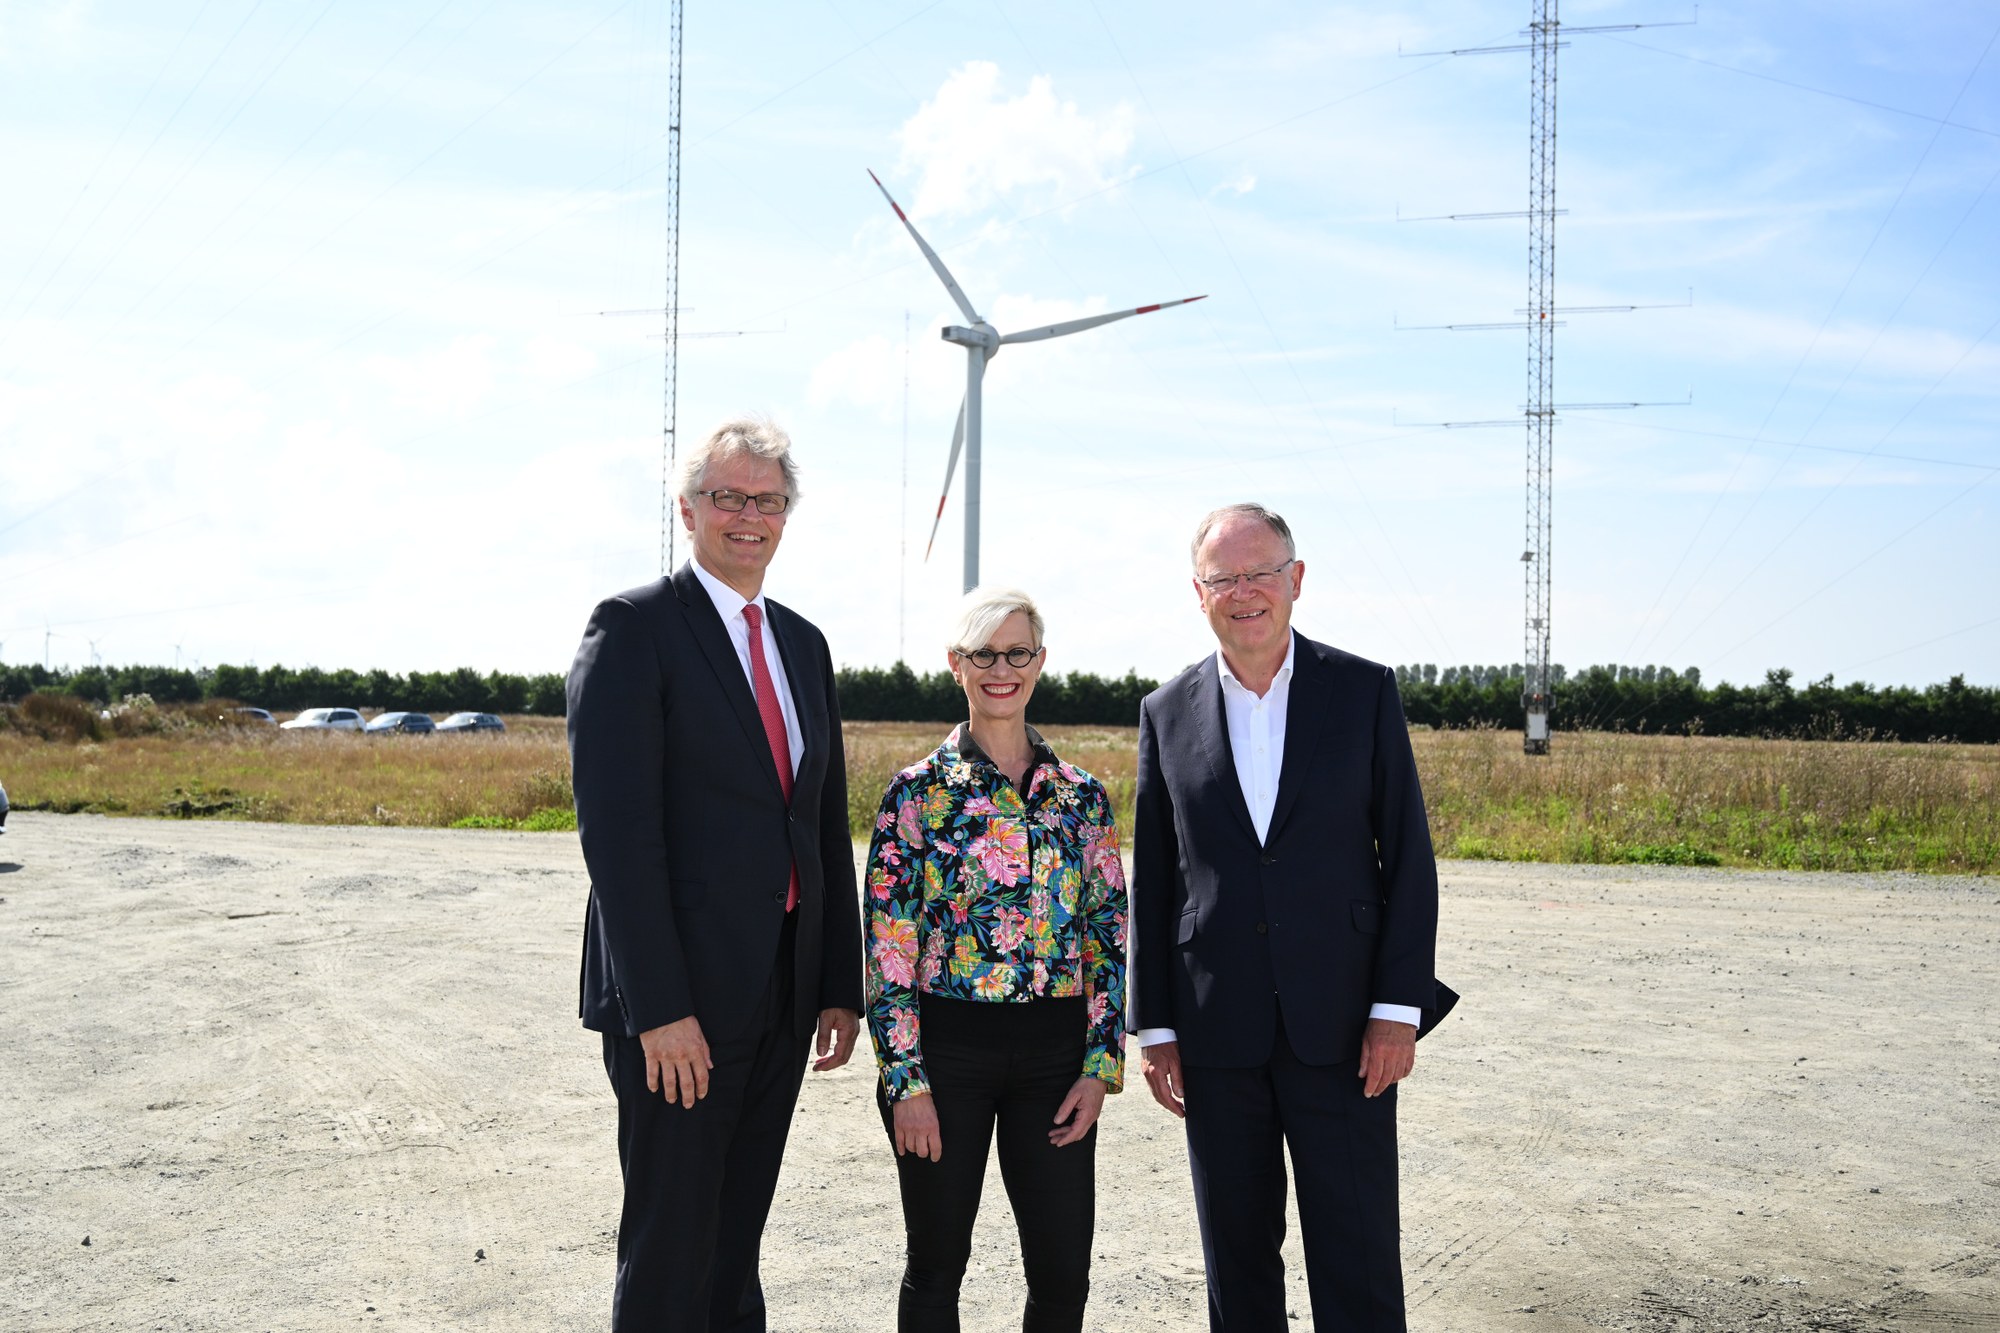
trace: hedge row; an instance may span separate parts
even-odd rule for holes
[[[1830,675],[1799,688],[1790,669],[1770,670],[1761,685],[1702,685],[1698,671],[1602,665],[1571,675],[1556,670],[1552,721],[1561,729],[1740,736],[1925,740],[1946,739],[1970,743],[2000,743],[2000,689],[1967,685],[1963,676],[1920,689],[1904,686],[1875,687],[1860,681],[1837,687]],[[1441,677],[1432,667],[1398,668],[1405,714],[1409,722],[1447,728],[1520,727],[1522,714],[1520,667],[1455,667]]]
[[[1855,683],[1836,687],[1831,676],[1797,688],[1790,670],[1771,670],[1760,685],[1703,684],[1698,671],[1653,667],[1594,666],[1574,676],[1556,667],[1553,723],[1562,729],[1717,735],[1850,737],[2000,743],[2000,689],[1967,685],[1962,676],[1923,689]],[[164,703],[227,698],[285,711],[328,705],[430,712],[481,711],[559,716],[564,712],[564,678],[558,674],[523,675],[462,669],[436,673],[240,667],[224,665],[199,671],[139,666],[50,671],[37,666],[0,666],[0,700],[17,700],[36,692],[67,694],[102,704],[143,692]],[[1396,668],[1409,722],[1447,728],[1520,726],[1522,681],[1520,666],[1416,666]],[[964,716],[964,698],[947,671],[918,674],[902,663],[888,668],[841,668],[837,681],[843,715],[850,720],[947,722]],[[1082,672],[1044,677],[1030,706],[1033,721],[1054,724],[1134,725],[1140,701],[1158,683],[1130,671],[1118,679]]]
[[[390,672],[222,665],[200,671],[142,666],[47,670],[39,666],[0,666],[0,700],[17,700],[35,692],[65,694],[101,704],[143,693],[162,703],[228,699],[285,712],[324,705],[437,713],[468,711],[559,716],[565,712],[564,676],[552,673],[527,676],[462,668],[451,672],[395,674]],[[949,673],[941,670],[919,676],[901,663],[891,668],[842,668],[836,681],[844,717],[855,720],[948,722],[965,716],[965,700]],[[1036,692],[1032,711],[1037,722],[1124,725],[1136,723],[1139,701],[1158,683],[1129,672],[1119,680],[1082,672],[1044,677]]]

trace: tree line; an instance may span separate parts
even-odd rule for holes
[[[564,677],[559,674],[524,675],[494,671],[482,674],[470,668],[403,675],[379,670],[236,666],[227,664],[198,670],[160,666],[101,666],[51,670],[38,666],[0,666],[0,699],[16,700],[32,692],[61,693],[104,705],[143,693],[159,703],[186,703],[215,698],[284,712],[326,706],[442,713],[465,711],[560,716],[565,712]]]
[[[1874,686],[1861,681],[1837,686],[1831,674],[1800,686],[1789,669],[1772,669],[1758,685],[1704,684],[1698,669],[1597,665],[1575,674],[1554,666],[1552,720],[1559,729],[1703,735],[1843,739],[1954,740],[1969,743],[2000,743],[2000,689],[1968,685],[1962,675],[1926,687]],[[1441,728],[1518,727],[1522,723],[1522,666],[1458,666],[1442,671],[1429,664],[1396,668],[1407,721]]]
[[[1837,687],[1830,675],[1800,686],[1789,669],[1774,669],[1758,685],[1704,684],[1698,669],[1599,665],[1574,674],[1554,666],[1553,722],[1560,729],[1685,734],[2000,742],[2000,688],[1967,685],[1963,676],[1923,688],[1852,683]],[[0,665],[0,701],[16,701],[34,692],[61,694],[102,705],[143,693],[162,703],[225,699],[287,712],[321,705],[441,713],[468,711],[559,716],[565,712],[564,677],[556,672],[531,675],[470,670],[407,673],[225,665],[199,669],[139,666],[46,669],[38,665]],[[1520,665],[1418,665],[1395,668],[1407,721],[1442,728],[1519,727],[1523,673]],[[901,662],[891,667],[842,667],[835,678],[843,716],[851,721],[949,722],[965,716],[964,695],[946,670],[918,674]],[[1135,725],[1141,701],[1158,683],[1130,671],[1117,678],[1082,672],[1044,676],[1030,706],[1031,721],[1048,724]]]
[[[63,694],[103,706],[142,693],[163,704],[219,699],[286,712],[324,705],[437,713],[472,711],[561,717],[565,712],[565,677],[557,673],[526,675],[461,668],[453,671],[398,674],[389,671],[221,665],[197,670],[159,666],[94,666],[76,669],[0,665],[0,701],[16,701],[32,693]],[[965,696],[946,670],[919,675],[900,662],[890,668],[840,668],[835,681],[843,716],[849,720],[947,722],[965,717]],[[1044,676],[1030,706],[1035,721],[1053,724],[1135,725],[1141,699],[1158,684],[1129,671],[1120,679],[1082,672]]]

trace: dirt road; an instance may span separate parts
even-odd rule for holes
[[[613,1111],[595,1038],[575,1025],[575,975],[585,884],[573,836],[114,820],[22,813],[0,843],[0,1327],[11,1329],[596,1329],[606,1325],[617,1192]],[[1406,1280],[1414,1330],[2000,1330],[2000,886],[1991,881],[1452,864],[1447,865],[1441,972],[1467,999],[1421,1053],[1402,1098]],[[866,1064],[808,1079],[765,1253],[774,1329],[890,1329],[901,1225]],[[1090,1327],[1104,1330],[1205,1328],[1199,1253],[1177,1127],[1138,1088],[1109,1102],[1100,1150],[1100,1222]],[[968,1329],[1017,1328],[1020,1286],[1003,1194],[994,1179],[965,1298]],[[1294,1254],[1299,1329],[1312,1322]]]

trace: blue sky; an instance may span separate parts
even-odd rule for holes
[[[963,377],[963,354],[936,336],[957,314],[865,175],[876,169],[1000,329],[1206,292],[1207,302],[1004,353],[987,374],[984,571],[1044,601],[1053,667],[1169,674],[1208,646],[1186,582],[1186,533],[1213,504],[1262,498],[1293,521],[1307,565],[1303,630],[1382,662],[1505,663],[1521,658],[1523,429],[1438,429],[1520,410],[1523,336],[1402,327],[1512,319],[1525,300],[1526,223],[1403,221],[1526,204],[1527,57],[1402,55],[1518,38],[1527,5],[1055,4],[981,0],[704,5],[687,12],[681,322],[681,353],[679,426],[690,437],[739,409],[768,410],[793,430],[806,486],[767,590],[823,625],[840,662],[934,664],[959,581],[957,496],[927,565],[921,558]],[[330,667],[564,669],[593,600],[659,574],[661,376],[657,318],[595,314],[659,306],[663,275],[666,7],[662,0],[174,1],[51,4],[0,6],[0,129],[11,179],[0,231],[0,660],[312,663]],[[1697,24],[1578,38],[1560,53],[1558,302],[1668,308],[1572,317],[1557,336],[1557,400],[1675,405],[1566,414],[1556,433],[1554,656],[1564,664],[1660,662],[1742,682],[1772,667],[1879,682],[2000,681],[2000,52],[1987,5],[1706,4]],[[1565,6],[1567,24],[1690,20],[1693,9],[1622,2]]]

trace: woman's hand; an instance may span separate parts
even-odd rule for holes
[[[899,1156],[912,1152],[933,1161],[941,1159],[941,1136],[933,1097],[926,1091],[895,1101],[892,1106],[892,1118],[896,1151]]]
[[[1088,1076],[1079,1079],[1072,1087],[1055,1115],[1056,1128],[1049,1133],[1050,1142],[1055,1146],[1066,1146],[1083,1138],[1099,1118],[1108,1087],[1102,1080]]]

